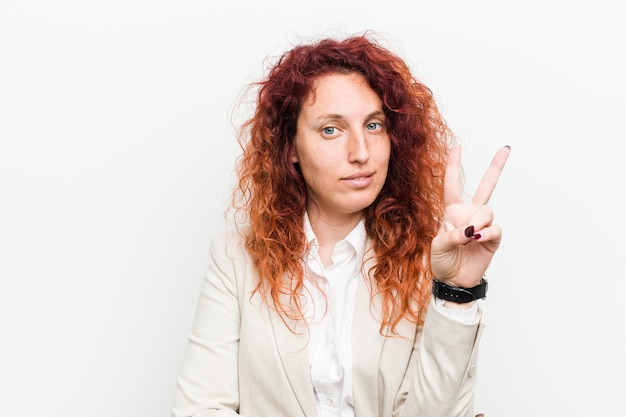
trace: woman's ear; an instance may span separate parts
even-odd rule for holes
[[[299,161],[295,147],[292,147],[291,152],[291,157],[292,163],[298,163]]]

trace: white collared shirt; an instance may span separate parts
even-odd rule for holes
[[[352,393],[352,359],[351,330],[355,307],[358,284],[361,277],[361,267],[367,242],[364,220],[361,220],[349,234],[335,245],[332,256],[332,265],[324,268],[318,252],[318,243],[309,221],[308,215],[305,215],[304,230],[311,249],[306,258],[304,287],[306,301],[304,313],[308,323],[310,340],[308,346],[310,372],[316,400],[318,417],[355,417]],[[437,303],[436,307],[452,317],[465,322],[473,322],[479,319],[476,304],[468,310],[450,310]]]
[[[351,329],[355,307],[357,290],[360,277],[360,270],[366,243],[365,229],[363,220],[342,240],[336,243],[332,256],[332,265],[325,269],[318,253],[318,243],[307,216],[305,216],[305,232],[311,249],[306,260],[306,271],[305,288],[307,292],[307,301],[305,312],[309,325],[310,338],[308,347],[310,370],[319,417],[355,417],[352,394],[352,364]]]

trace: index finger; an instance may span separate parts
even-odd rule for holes
[[[490,165],[484,175],[479,184],[475,194],[472,200],[473,204],[478,205],[483,205],[487,204],[496,186],[498,180],[510,153],[510,146],[506,146],[498,150],[492,160]]]

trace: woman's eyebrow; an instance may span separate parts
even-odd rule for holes
[[[346,117],[340,114],[328,113],[330,114],[322,114],[315,119],[320,120],[340,120],[345,118]],[[376,110],[366,115],[365,119],[369,119],[373,117],[384,117],[385,115],[383,111],[381,110]]]

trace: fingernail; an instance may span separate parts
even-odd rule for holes
[[[506,145],[503,147],[510,149],[511,149],[510,145]]]
[[[470,226],[466,228],[464,232],[465,236],[469,238],[473,236],[474,234],[474,226]]]
[[[477,233],[478,234],[475,234],[471,237],[475,240],[479,240],[482,237],[481,234]]]

